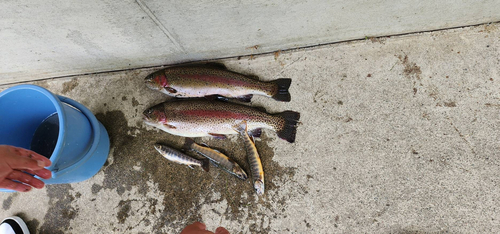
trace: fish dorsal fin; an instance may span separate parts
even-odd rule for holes
[[[227,68],[224,64],[220,63],[212,62],[208,62],[207,63],[203,63],[187,64],[182,66],[187,67],[202,67],[211,68],[222,69],[227,70]]]
[[[247,75],[247,77],[255,80],[260,81],[260,78],[258,76],[254,75]]]
[[[222,69],[227,69],[227,68],[224,64],[220,63],[212,62],[207,62],[209,63],[205,63],[204,65],[217,68]]]

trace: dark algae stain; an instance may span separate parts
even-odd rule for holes
[[[113,189],[122,194],[136,188],[140,194],[146,195],[149,188],[146,181],[154,182],[163,196],[146,200],[144,205],[150,207],[144,216],[148,219],[154,230],[159,230],[166,225],[179,231],[188,223],[201,220],[200,209],[204,204],[219,203],[226,200],[229,207],[220,215],[227,219],[239,220],[245,217],[251,220],[256,220],[256,226],[251,228],[252,233],[270,233],[270,226],[263,227],[263,215],[258,214],[257,204],[261,204],[265,209],[279,215],[285,207],[288,197],[282,197],[269,191],[278,190],[282,184],[292,180],[295,173],[295,168],[282,167],[273,160],[274,154],[273,149],[267,145],[271,139],[264,132],[260,141],[256,140],[256,146],[260,154],[265,173],[265,181],[266,193],[260,198],[255,196],[251,178],[246,181],[242,181],[218,168],[211,166],[208,173],[198,168],[190,169],[186,166],[173,163],[163,158],[153,147],[155,143],[162,143],[177,149],[181,149],[185,138],[154,130],[148,130],[144,127],[129,127],[122,111],[111,111],[103,113],[96,114],[97,119],[105,126],[109,134],[113,156],[113,163],[108,164],[103,170],[104,178],[102,188]],[[243,143],[239,137],[235,141],[204,138],[195,138],[196,143],[204,143],[213,148],[220,150],[238,163],[250,175]],[[130,205],[130,201],[122,201],[118,206],[119,211],[117,217],[118,222],[125,222],[128,216],[133,214]],[[158,215],[156,205],[163,204],[164,209]],[[194,157],[202,158],[191,151],[185,153]],[[93,186],[92,191],[98,193],[101,188]],[[132,170],[135,165],[140,165],[141,170]],[[136,136],[129,136],[127,132],[137,132]],[[221,196],[215,197],[215,192]]]
[[[40,233],[44,233],[59,234],[67,233],[70,229],[70,221],[76,217],[78,213],[78,209],[76,209],[71,206],[71,202],[75,200],[74,196],[70,194],[71,189],[71,185],[67,184],[63,184],[59,185],[47,185],[47,193],[49,197],[49,208],[44,218],[43,224],[40,228]]]
[[[62,94],[65,94],[71,91],[78,86],[78,80],[75,78],[71,80],[64,83],[63,82],[63,87]]]

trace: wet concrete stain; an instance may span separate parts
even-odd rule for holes
[[[37,233],[37,229],[40,224],[40,223],[37,219],[33,219],[29,220],[29,217],[24,213],[17,213],[13,215],[20,217],[25,223],[30,233]]]
[[[40,228],[40,233],[63,234],[69,232],[71,229],[70,225],[70,221],[76,217],[79,210],[74,208],[70,205],[75,199],[75,197],[69,193],[72,189],[70,184],[61,184],[59,185],[47,185],[47,193],[49,197],[49,209],[45,215],[44,219],[43,224]]]
[[[10,195],[9,196],[9,197],[3,201],[3,205],[2,206],[4,210],[9,210],[11,207],[13,200],[17,195],[18,197],[18,193],[14,193]]]
[[[66,93],[70,92],[75,89],[78,85],[78,80],[75,78],[71,80],[64,83],[63,84],[63,90],[60,92],[63,94],[68,94]]]
[[[114,150],[114,162],[103,170],[105,174],[102,188],[115,189],[120,194],[131,190],[134,186],[140,194],[145,195],[149,192],[146,181],[151,180],[157,184],[159,190],[163,193],[163,197],[148,200],[150,208],[145,217],[154,215],[155,219],[150,220],[153,230],[159,230],[166,225],[180,231],[186,224],[201,220],[201,215],[197,212],[203,204],[219,203],[226,199],[229,208],[222,214],[226,219],[239,220],[248,214],[248,220],[260,220],[255,222],[261,224],[250,228],[251,233],[269,233],[270,225],[263,227],[264,216],[257,214],[258,210],[256,204],[260,204],[278,215],[286,205],[288,197],[270,196],[268,191],[279,190],[282,184],[290,181],[295,174],[295,168],[281,166],[273,161],[274,153],[267,143],[271,140],[264,131],[260,141],[256,141],[256,146],[259,151],[265,172],[266,193],[263,197],[255,199],[254,192],[251,180],[242,181],[227,173],[212,166],[209,173],[199,170],[192,170],[185,166],[176,164],[166,160],[157,153],[153,146],[157,142],[181,149],[184,142],[184,138],[159,131],[148,131],[142,127],[128,127],[124,114],[120,111],[112,111],[96,114],[97,119],[107,128],[110,137],[111,145]],[[199,143],[205,143],[211,147],[219,149],[240,164],[245,171],[250,173],[246,157],[246,153],[243,149],[241,141],[221,140],[214,139],[203,142],[199,139],[194,140]],[[132,210],[123,202],[117,217],[119,222],[124,222]],[[156,206],[160,201],[165,207],[160,214],[155,214]],[[143,170],[132,170],[130,169],[140,163]],[[134,136],[130,136],[126,132],[139,132]],[[216,192],[220,193],[220,197],[214,198],[212,195]],[[191,152],[186,153],[192,156],[199,157]],[[279,208],[274,208],[277,202]]]
[[[37,220],[37,219],[33,219],[31,220],[27,220],[26,223],[27,226],[30,231],[30,233],[36,233],[36,229],[37,231],[39,224],[40,226],[40,221]],[[25,220],[27,219],[22,219]]]

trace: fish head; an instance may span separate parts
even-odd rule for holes
[[[254,188],[257,194],[258,195],[260,196],[264,194],[264,183],[263,181],[259,179],[254,182]]]
[[[147,87],[153,90],[161,91],[162,92],[171,95],[177,93],[177,90],[169,86],[169,83],[164,71],[165,70],[160,70],[148,75],[145,79],[145,83]]]
[[[232,170],[232,173],[237,177],[242,180],[246,180],[248,177],[246,173],[242,168],[238,166],[234,166]]]
[[[161,152],[162,150],[162,145],[158,143],[156,143],[155,145],[154,143],[154,147],[157,151]]]
[[[165,112],[162,104],[160,104],[149,108],[143,112],[143,119],[146,124],[154,126],[167,123],[167,120]]]

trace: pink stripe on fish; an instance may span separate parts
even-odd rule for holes
[[[193,79],[201,81],[210,82],[220,83],[225,84],[237,85],[242,86],[246,86],[250,83],[232,78],[228,78],[220,76],[206,75],[188,74],[186,75],[180,75],[180,77],[188,79]]]
[[[196,116],[203,117],[216,118],[237,119],[252,119],[252,117],[241,113],[237,113],[228,111],[221,111],[201,110],[187,110],[185,111],[179,111],[180,114],[188,116]]]

